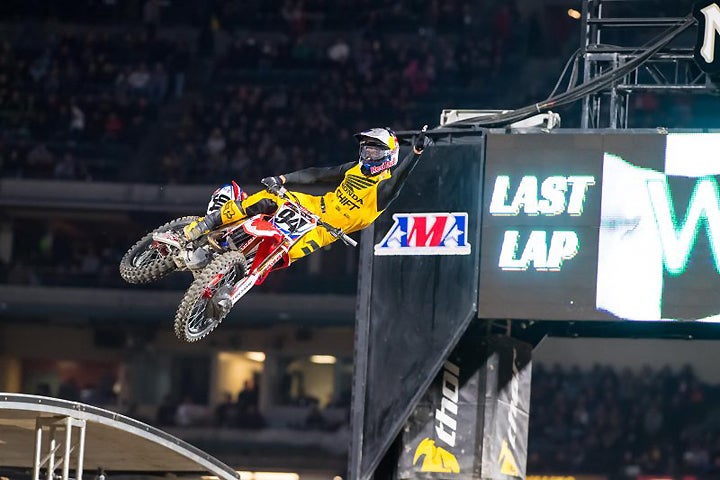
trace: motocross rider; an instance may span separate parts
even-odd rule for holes
[[[334,227],[350,234],[369,226],[389,205],[398,195],[406,179],[430,141],[425,135],[426,125],[412,143],[412,150],[402,161],[398,162],[399,152],[398,140],[394,132],[388,128],[373,128],[354,135],[359,142],[359,160],[332,167],[313,167],[277,176],[263,178],[262,183],[270,189],[287,184],[312,184],[323,182],[336,185],[335,189],[321,196],[292,192],[303,206]],[[284,200],[266,190],[262,190],[244,199],[229,200],[219,209],[192,223],[184,228],[185,238],[193,240],[221,225],[236,222],[244,218],[262,213],[273,214]],[[337,240],[325,228],[317,228],[307,234],[290,249],[288,259],[292,262]]]

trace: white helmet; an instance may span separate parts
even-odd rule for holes
[[[399,151],[399,145],[398,140],[394,132],[388,128],[375,128],[355,134],[355,138],[360,142],[359,163],[362,173],[367,176],[373,176],[393,167],[398,163]]]

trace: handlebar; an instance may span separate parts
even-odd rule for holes
[[[330,234],[339,239],[344,243],[353,247],[357,247],[357,242],[342,231],[341,229],[333,227],[325,222],[318,219],[318,224],[326,229]]]
[[[342,231],[341,229],[334,227],[318,218],[317,223],[328,231],[331,235],[340,240],[344,243],[353,247],[357,247],[358,243]],[[290,198],[288,190],[284,186],[266,185],[266,189],[271,193],[285,200],[300,204],[300,202],[296,199]]]
[[[266,190],[271,193],[284,199],[289,199],[287,196],[287,192],[288,192],[286,188],[282,186],[268,185],[267,187],[266,185]]]

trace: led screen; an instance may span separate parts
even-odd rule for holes
[[[720,134],[669,134],[628,132],[612,134],[565,133],[536,135],[488,135],[483,201],[479,312],[481,317],[562,320],[624,319],[633,320],[720,320],[720,300],[715,300],[720,289],[720,192]]]

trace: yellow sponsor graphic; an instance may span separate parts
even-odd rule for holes
[[[512,452],[510,449],[506,440],[503,439],[500,453],[498,459],[499,462],[501,462],[501,466],[500,470],[502,474],[518,477],[520,477],[520,473]]]
[[[394,136],[390,136],[388,140],[388,146],[391,150],[392,149],[396,148],[397,144],[396,146],[395,138]]]
[[[421,441],[416,450],[413,461],[413,465],[416,465],[420,457],[425,456],[421,466],[421,472],[460,473],[460,468],[458,462],[454,455],[441,447],[436,447],[434,440],[426,438]]]
[[[231,200],[225,203],[221,210],[222,223],[225,224],[236,220],[242,216],[242,213],[235,202]]]

